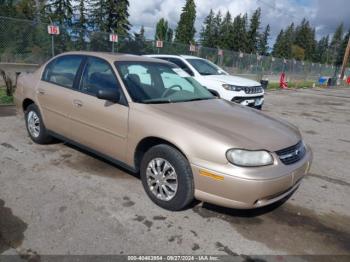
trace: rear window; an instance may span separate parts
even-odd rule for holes
[[[80,56],[75,56],[71,55],[69,56],[65,56],[59,57],[51,62],[45,69],[43,77],[43,80],[52,83],[69,88],[73,88],[75,78],[78,71],[83,58]]]

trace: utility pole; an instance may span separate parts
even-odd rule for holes
[[[341,80],[345,77],[344,76],[347,64],[348,64],[350,53],[350,38],[349,36],[347,47],[345,52],[343,61],[342,65],[341,72],[340,76]]]

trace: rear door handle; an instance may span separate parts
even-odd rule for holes
[[[73,103],[75,107],[82,107],[83,106],[83,102],[80,100],[73,100]]]

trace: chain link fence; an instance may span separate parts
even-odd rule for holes
[[[326,76],[331,77],[337,74],[338,69],[331,65],[277,58],[244,53],[197,46],[195,51],[190,51],[190,46],[182,44],[170,42],[163,42],[163,48],[157,48],[154,40],[147,40],[137,36],[119,37],[118,43],[113,43],[109,41],[109,33],[103,32],[93,32],[72,27],[60,28],[60,34],[53,36],[48,34],[48,24],[32,21],[4,17],[0,17],[0,63],[11,63],[40,64],[48,60],[52,55],[52,48],[56,54],[68,51],[79,51],[77,50],[127,53],[140,55],[145,54],[173,54],[192,55],[208,59],[221,66],[230,73],[258,80],[263,79],[268,79],[272,82],[277,82],[282,71],[286,72],[289,81],[317,81],[320,76]],[[349,67],[346,71],[346,76],[350,75]]]

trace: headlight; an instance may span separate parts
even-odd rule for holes
[[[273,158],[271,154],[269,152],[265,151],[252,151],[240,149],[232,149],[227,152],[226,156],[229,162],[233,164],[238,166],[251,167],[264,166],[273,164]]]
[[[221,86],[227,90],[232,91],[241,91],[242,89],[241,87],[228,84],[224,84]]]

